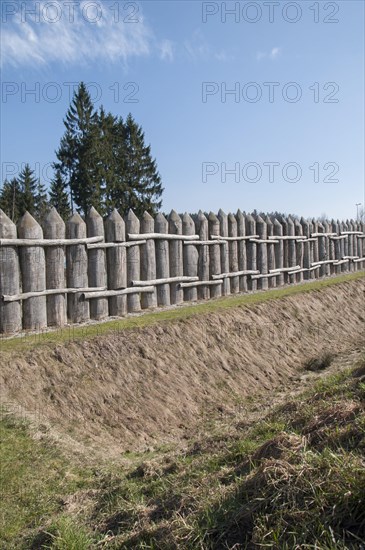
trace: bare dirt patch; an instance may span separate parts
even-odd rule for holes
[[[269,403],[272,391],[299,377],[305,364],[317,356],[342,353],[364,344],[364,280],[357,280],[321,290],[255,305],[228,309],[181,320],[101,336],[97,338],[54,345],[45,345],[23,352],[2,352],[0,359],[0,375],[1,401],[9,407],[19,406],[23,414],[38,423],[36,436],[40,438],[52,435],[69,448],[73,447],[96,457],[115,457],[128,450],[142,450],[166,443],[185,441],[208,414],[229,414],[244,398],[266,393]]]

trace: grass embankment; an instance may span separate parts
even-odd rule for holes
[[[233,295],[212,300],[199,302],[200,303],[180,306],[170,309],[144,313],[140,315],[135,315],[110,321],[88,324],[81,326],[73,325],[51,331],[47,329],[34,333],[25,333],[13,338],[6,337],[0,338],[0,352],[28,350],[43,344],[56,344],[68,341],[84,340],[88,338],[93,338],[115,332],[119,332],[135,328],[141,328],[166,322],[182,320],[198,315],[202,315],[230,308],[247,307],[273,300],[281,299],[288,296],[323,290],[331,286],[364,278],[365,270],[354,273],[341,275],[321,280],[274,289],[248,294]]]
[[[325,375],[304,393],[289,400],[255,422],[248,421],[249,401],[246,408],[216,422],[208,418],[204,435],[188,443],[183,453],[161,448],[158,452],[126,455],[125,465],[102,464],[99,469],[72,464],[51,444],[34,440],[28,427],[5,413],[1,421],[2,441],[0,460],[3,507],[2,525],[4,548],[51,548],[55,550],[81,550],[90,548],[127,549],[226,549],[251,548],[335,550],[349,548],[360,549],[365,537],[365,355],[353,368],[334,375]],[[331,358],[325,357],[308,362],[305,368],[309,371],[327,369]]]

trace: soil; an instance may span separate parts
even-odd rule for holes
[[[365,342],[364,280],[360,279],[311,292],[255,305],[243,306],[195,316],[191,318],[108,334],[96,338],[40,346],[24,352],[2,352],[0,358],[0,397],[5,409],[30,419],[34,426],[34,438],[52,437],[65,448],[96,458],[115,459],[125,452],[152,450],[165,444],[183,445],[207,418],[229,414],[249,400],[256,399],[269,406],[279,399],[280,394],[303,387],[307,378],[320,374],[304,370],[304,365],[316,358],[328,355],[334,356],[360,352]]]

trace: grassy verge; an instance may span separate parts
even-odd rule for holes
[[[26,334],[13,338],[0,338],[0,352],[15,351],[21,351],[41,345],[55,344],[70,341],[74,341],[97,337],[105,334],[119,332],[135,328],[140,328],[160,323],[183,320],[196,315],[202,315],[234,307],[247,307],[268,301],[281,299],[286,297],[304,293],[323,290],[331,286],[364,278],[365,272],[361,271],[298,285],[294,285],[278,289],[272,289],[267,291],[250,294],[240,294],[204,302],[200,302],[194,305],[182,306],[172,309],[153,312],[147,312],[142,315],[129,317],[111,321],[81,326],[75,325],[54,331],[45,331]]]
[[[3,532],[4,548],[51,548],[55,550],[82,550],[90,548],[127,549],[253,549],[266,548],[291,550],[295,548],[325,550],[360,548],[365,538],[365,355],[358,364],[337,375],[325,375],[306,392],[288,401],[253,424],[248,422],[245,410],[215,422],[210,419],[206,432],[194,441],[188,441],[184,453],[165,449],[147,454],[128,454],[131,466],[103,465],[99,470],[81,469],[69,463],[51,446],[31,438],[28,428],[6,416],[1,421],[3,441],[0,458],[4,477],[2,485],[4,503]],[[22,487],[21,499],[15,497]]]

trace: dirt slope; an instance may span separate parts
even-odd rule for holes
[[[265,391],[270,401],[270,390],[286,383],[297,376],[300,368],[306,360],[323,352],[337,353],[349,350],[365,341],[364,279],[249,307],[239,307],[195,317],[183,321],[166,323],[86,340],[36,348],[23,354],[3,352],[0,357],[0,381],[1,401],[20,407],[23,413],[41,423],[39,437],[43,430],[51,433],[65,444],[80,450],[87,448],[92,455],[113,457],[126,450],[142,450],[149,446],[183,438],[206,414],[232,409],[244,397]]]

